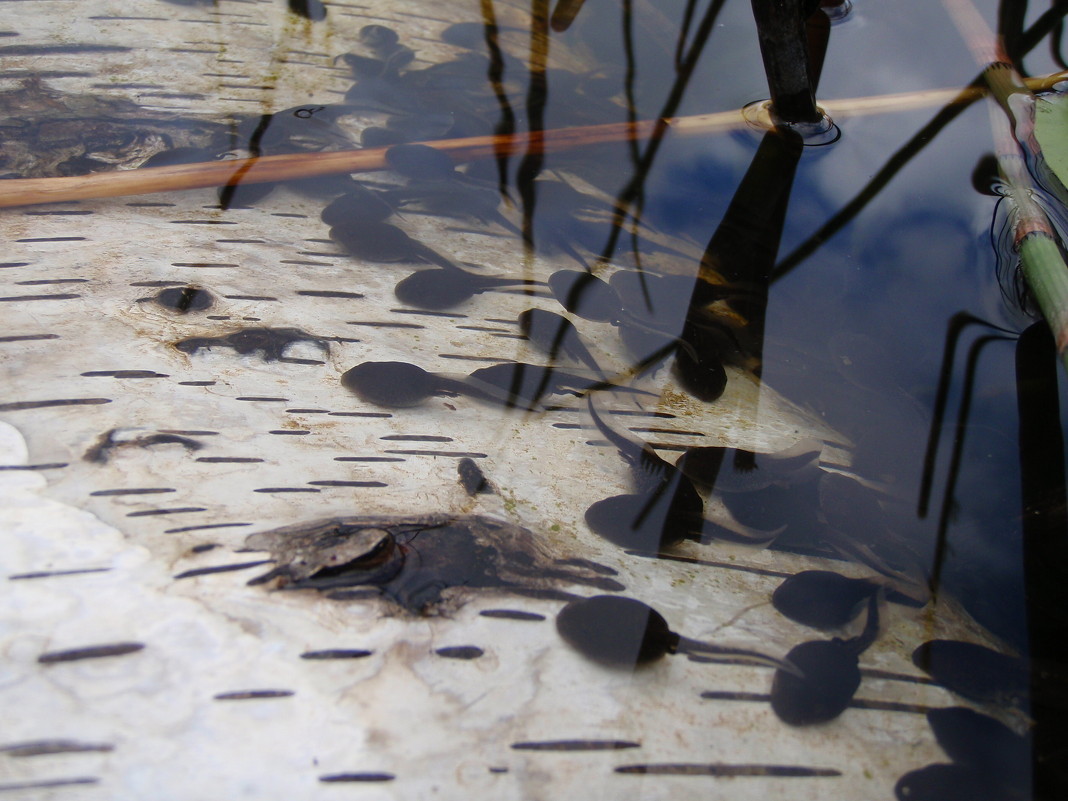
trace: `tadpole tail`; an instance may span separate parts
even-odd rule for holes
[[[513,278],[506,276],[491,275],[471,274],[479,280],[486,288],[493,287],[543,287],[548,285],[545,282],[526,278]]]
[[[511,408],[532,408],[530,404],[524,403],[522,399],[487,382],[466,375],[436,374],[441,381],[441,388],[449,391],[480,400],[498,404]]]
[[[625,460],[632,463],[639,459],[647,444],[612,427],[602,418],[598,412],[592,395],[587,395],[587,406],[592,419],[598,429],[612,445],[616,447]]]
[[[883,576],[886,587],[923,605],[930,601],[931,589],[925,573],[920,565],[907,565],[900,569],[894,568],[865,544],[856,542],[845,536],[835,532],[836,536],[829,540],[831,547],[845,558],[866,566]]]
[[[451,269],[463,271],[459,266],[449,259],[428,246],[416,242],[414,250],[417,255],[426,262],[434,264],[446,269]]]
[[[613,321],[613,325],[629,325],[646,332],[656,335],[663,335],[671,338],[667,344],[650,355],[643,358],[639,364],[643,368],[663,358],[672,352],[681,349],[685,351],[696,361],[699,357],[698,352],[693,345],[678,336],[673,335],[655,326],[644,322],[625,311]]]
[[[571,358],[582,363],[591,369],[595,375],[604,382],[608,383],[608,377],[590,350],[580,343],[579,346],[565,347],[563,352]]]
[[[710,655],[726,657],[741,660],[747,663],[770,667],[792,674],[800,678],[804,677],[802,671],[788,659],[774,657],[757,651],[713,644],[681,636],[677,649],[679,653],[697,656]]]
[[[742,526],[738,523],[738,529],[729,528],[706,518],[703,522],[700,532],[700,542],[704,543],[713,540],[720,540],[749,546],[762,549],[768,547],[775,542],[785,529],[785,525],[772,530],[765,530]]]
[[[861,633],[848,641],[855,653],[859,655],[869,648],[877,639],[880,633],[880,606],[885,596],[885,588],[881,587],[870,598],[868,603],[867,620]]]
[[[660,393],[626,386],[615,383],[606,378],[583,388],[583,392],[599,391],[622,392],[659,398]]]

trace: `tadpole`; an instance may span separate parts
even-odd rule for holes
[[[351,139],[336,123],[339,118],[349,112],[346,106],[335,104],[318,105],[307,104],[248,119],[239,126],[237,133],[239,141],[257,156],[274,154],[315,151],[330,147],[352,147]]]
[[[601,387],[600,383],[574,374],[555,371],[550,368],[520,363],[504,363],[476,370],[469,375],[432,373],[412,364],[400,362],[365,362],[345,372],[341,380],[344,386],[365,401],[387,408],[403,408],[417,405],[432,395],[462,395],[511,408],[534,408],[546,394],[556,394],[574,389],[584,391]]]
[[[822,629],[838,628],[847,624],[857,616],[863,603],[880,590],[880,585],[868,579],[849,578],[830,571],[810,570],[800,572],[786,579],[772,594],[772,603],[776,610],[790,619],[807,626]]]
[[[618,270],[609,277],[609,285],[617,294],[626,310],[631,314],[657,324],[677,327],[685,317],[696,279],[690,276],[660,275],[647,271],[629,270]]]
[[[790,448],[776,453],[757,453],[749,450],[714,446],[689,447],[676,462],[676,466],[699,485],[727,493],[743,493],[761,490],[771,486],[786,487],[809,480],[818,475],[819,444],[812,441],[805,440]]]
[[[569,392],[580,395],[596,390],[608,389],[647,395],[653,394],[646,391],[612,384],[600,378],[592,378],[552,367],[516,362],[507,362],[473,370],[465,382],[467,386],[480,390],[490,387],[490,394],[507,399],[505,405],[532,409],[547,395],[554,395]]]
[[[235,208],[245,208],[253,206],[273,192],[278,186],[278,182],[243,183],[239,181],[219,187],[217,193],[220,208],[225,211]]]
[[[463,185],[456,182],[426,181],[388,190],[384,193],[388,202],[395,204],[404,211],[437,215],[457,219],[469,218],[485,224],[494,223],[517,235],[522,231],[500,212],[501,195],[497,190],[486,187]]]
[[[588,272],[573,270],[560,270],[550,276],[548,282],[551,291],[559,303],[569,312],[590,321],[610,323],[618,327],[624,343],[636,358],[636,364],[642,369],[659,362],[678,349],[693,349],[676,336],[629,314],[615,291],[608,283]]]
[[[275,567],[248,583],[256,585],[272,582],[281,590],[319,590],[332,599],[345,600],[382,596],[411,614],[430,615],[456,607],[458,593],[480,588],[535,597],[559,597],[564,591],[558,585],[572,583],[610,592],[622,590],[624,585],[588,565],[560,564],[546,552],[542,538],[526,528],[481,516],[432,514],[397,516],[345,516],[308,522],[253,534],[245,540],[246,549],[270,551]]]
[[[915,553],[908,543],[892,529],[875,491],[861,484],[858,480],[842,474],[827,472],[820,477],[818,484],[820,511],[827,524],[825,536],[838,551],[861,562],[895,581],[895,596],[899,594],[911,598],[921,606],[929,597],[929,586],[923,561]]]
[[[668,654],[711,655],[733,658],[754,664],[772,666],[784,671],[795,670],[788,660],[782,660],[752,650],[728,647],[684,637],[670,629],[664,617],[645,603],[632,598],[615,595],[601,595],[571,601],[557,614],[556,627],[561,637],[584,656],[603,665],[615,668],[631,668],[653,662]]]
[[[451,24],[441,34],[441,40],[445,43],[472,50],[484,47],[487,35],[485,22],[460,22]]]
[[[1021,801],[1031,795],[1022,796],[1015,788],[1008,788],[993,780],[987,775],[970,766],[954,764],[940,764],[936,763],[907,773],[900,778],[894,787],[895,797],[900,801],[973,801],[978,798],[987,801]]]
[[[460,269],[453,262],[427,246],[419,242],[394,225],[380,221],[351,218],[346,221],[329,229],[331,238],[337,242],[353,257],[377,263],[416,262],[425,262],[456,270]]]
[[[371,148],[386,147],[406,142],[409,138],[407,134],[399,131],[384,127],[376,126],[370,126],[361,130],[360,139],[361,145],[365,148]]]
[[[373,82],[383,77],[387,70],[387,63],[382,59],[351,53],[346,53],[339,57],[350,68],[352,75],[358,82],[353,88],[363,86],[364,82]],[[350,98],[348,92],[345,100],[356,99]]]
[[[344,227],[350,223],[378,223],[383,222],[394,213],[394,209],[387,201],[381,192],[374,191],[360,184],[354,182],[349,189],[326,206],[321,214],[322,221],[332,227]]]
[[[997,156],[993,153],[985,153],[978,160],[973,170],[971,178],[973,188],[980,194],[997,197],[1000,193],[1003,179],[1001,178]]]
[[[457,470],[459,482],[464,490],[469,496],[474,497],[479,494],[494,494],[494,487],[486,478],[478,464],[471,457],[463,457],[457,464]]]
[[[636,493],[615,496],[596,502],[586,510],[585,519],[591,530],[622,547],[654,552],[676,545],[684,539],[699,537],[705,523],[703,519],[704,503],[692,482],[671,464],[659,456],[652,447],[629,433],[615,430],[599,415],[591,396],[587,405],[595,425],[616,449],[631,468]]]
[[[1025,785],[1030,778],[1032,741],[1030,737],[1020,735],[996,719],[966,707],[946,707],[927,711],[927,718],[939,744],[954,763],[968,766],[994,779],[1016,787]]]
[[[751,294],[751,290],[731,284],[712,284],[696,276],[653,273],[647,270],[617,270],[609,279],[610,286],[616,291],[628,313],[661,325],[676,326],[686,318],[687,309],[696,303],[702,305],[737,296]]]
[[[394,361],[365,362],[350,369],[343,374],[341,380],[342,385],[367,402],[386,408],[404,408],[418,405],[429,397],[436,394],[454,395],[465,390],[461,381],[436,375],[412,364]]]
[[[402,302],[415,307],[431,310],[447,309],[462,303],[477,294],[499,288],[514,288],[538,286],[542,283],[531,279],[512,278],[505,276],[476,274],[454,266],[446,269],[429,269],[416,271],[395,285],[394,294]]]
[[[870,597],[868,605],[868,617],[863,631],[857,636],[846,640],[838,639],[803,642],[790,651],[786,658],[801,674],[777,669],[773,679],[771,693],[771,706],[776,715],[788,725],[801,726],[822,723],[835,719],[848,707],[861,681],[858,657],[877,639],[879,632],[879,594]]]
[[[379,24],[369,24],[362,27],[358,33],[358,37],[363,44],[375,52],[386,53],[390,52],[398,46],[399,36],[392,28]]]
[[[951,640],[931,640],[920,645],[912,653],[913,664],[928,673],[936,683],[970,700],[983,703],[994,703],[1017,707],[1028,694],[1029,679],[1028,669],[1023,660],[974,643]]]
[[[559,270],[551,275],[548,281],[549,287],[557,301],[568,311],[590,321],[615,323],[623,316],[624,312],[620,299],[610,285],[591,273],[577,270]]]
[[[533,308],[521,312],[517,319],[521,332],[540,350],[554,360],[562,353],[573,361],[581,362],[603,378],[604,374],[597,362],[581,338],[577,329],[567,318],[550,311]]]
[[[712,344],[705,335],[705,330],[697,326],[686,324],[679,339],[689,346],[677,350],[674,371],[684,389],[699,400],[709,402],[714,401],[721,397],[726,387],[727,377],[718,346]]]
[[[849,476],[836,473],[827,473],[821,477],[819,484],[819,494],[821,510],[829,525],[841,531],[849,532],[858,527],[869,527],[873,525],[883,525],[885,514],[875,492]]]
[[[433,181],[448,181],[458,177],[453,160],[442,150],[422,144],[398,144],[388,149],[385,158],[391,169],[406,178]]]
[[[663,330],[659,330],[656,326],[641,322],[629,317],[619,319],[616,323],[620,339],[626,351],[631,357],[632,364],[642,370],[656,369],[682,345],[676,334]]]

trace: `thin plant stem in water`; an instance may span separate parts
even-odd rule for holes
[[[932,599],[936,599],[939,593],[939,587],[948,547],[948,527],[953,509],[956,483],[959,476],[967,426],[974,390],[974,380],[979,357],[983,348],[989,343],[995,341],[1012,341],[1016,338],[998,334],[991,334],[980,337],[974,341],[969,349],[963,382],[963,390],[957,418],[952,449],[936,536],[936,542],[930,580]]]
[[[942,426],[952,381],[954,360],[958,341],[965,328],[970,325],[982,325],[1009,334],[1008,330],[994,325],[966,312],[959,312],[950,318],[945,338],[938,386],[936,392],[932,420],[923,462],[917,513],[919,518],[925,518],[928,511],[939,442],[941,438]]]

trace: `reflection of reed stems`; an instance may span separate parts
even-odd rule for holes
[[[933,482],[937,452],[941,436],[943,420],[948,403],[953,373],[953,366],[957,343],[965,327],[973,324],[994,328],[1005,334],[1012,334],[1009,330],[994,326],[977,317],[966,312],[958,312],[950,320],[946,333],[937,389],[932,412],[932,420],[923,462],[923,470],[921,476],[917,517],[924,518],[927,514]]]
[[[943,498],[939,518],[932,564],[930,583],[933,599],[940,593],[941,577],[948,551],[948,529],[951,516],[954,510],[954,498],[957,481],[959,477],[968,422],[974,391],[976,370],[980,354],[985,345],[991,342],[1001,340],[1011,340],[1011,337],[1000,334],[989,334],[977,338],[969,349],[965,365],[965,372],[962,381],[963,389],[958,412]]]
[[[504,57],[498,39],[498,25],[492,0],[480,0],[480,6],[483,19],[484,37],[490,60],[487,73],[487,77],[500,109],[501,117],[495,128],[495,133],[503,138],[516,132],[516,118],[510,104],[503,80],[505,69]],[[506,194],[508,149],[504,148],[495,153],[498,169],[498,187],[502,194]]]
[[[676,77],[664,100],[659,117],[643,138],[648,140],[630,178],[616,196],[617,210],[613,213],[612,227],[601,253],[602,260],[608,261],[615,251],[618,238],[623,230],[623,218],[629,213],[636,223],[640,218],[644,196],[644,185],[650,169],[688,86],[698,60],[711,33],[725,0],[711,0],[689,47],[676,67]]]
[[[100,173],[69,177],[0,180],[0,207],[18,206],[221,186],[233,183],[238,175],[241,183],[261,183],[343,173],[369,172],[388,169],[385,159],[386,147],[356,150],[289,154],[216,162],[198,163]],[[424,142],[462,162],[520,153],[565,151],[573,148],[646,137],[663,125],[676,135],[706,135],[743,128],[747,124],[739,110],[711,114],[551,130]],[[979,86],[962,90],[944,89],[822,102],[823,108],[835,119],[878,113],[888,113],[955,102],[967,102],[985,93]],[[1028,87],[1036,91],[1046,90],[1068,78],[1068,73],[1063,72],[1025,81]]]
[[[525,106],[529,125],[533,131],[542,131],[545,110],[548,99],[547,68],[550,44],[549,25],[549,0],[533,0],[531,11],[529,65],[529,81]],[[527,144],[526,151],[517,168],[516,185],[521,199],[523,239],[529,255],[533,255],[533,224],[536,201],[535,180],[541,172],[545,150],[539,146],[536,140],[530,139]]]

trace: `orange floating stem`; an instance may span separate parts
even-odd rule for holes
[[[0,180],[0,207],[20,206],[241,184],[273,182],[335,174],[366,172],[388,169],[385,157],[388,147],[367,149],[278,155],[253,158],[116,171],[69,177]],[[655,125],[654,120],[509,135],[432,141],[423,143],[448,153],[455,161],[462,162],[521,152],[549,152],[649,135]],[[740,121],[740,116],[733,112],[731,116]]]
[[[388,147],[357,150],[291,154],[96,173],[81,176],[0,180],[0,208],[213,187],[237,184],[273,182],[336,174],[368,172],[387,169],[385,155]],[[422,143],[448,153],[457,163],[516,154],[554,152],[652,136],[660,123],[657,119],[523,133],[430,141]],[[985,91],[975,86],[963,89],[946,89],[822,102],[823,109],[836,120],[864,114],[884,113],[971,100]],[[666,129],[675,135],[708,135],[741,128],[749,124],[741,109],[716,113],[666,119]],[[1032,90],[1049,89],[1059,81],[1068,80],[1068,71],[1025,81]]]

